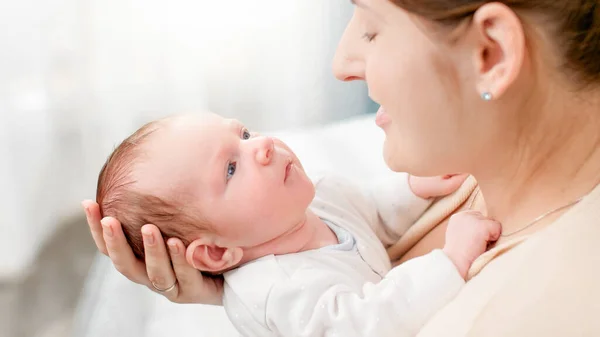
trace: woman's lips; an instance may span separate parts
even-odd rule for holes
[[[391,122],[391,120],[389,116],[386,112],[384,108],[380,106],[380,107],[377,112],[375,121],[377,126],[382,127]]]

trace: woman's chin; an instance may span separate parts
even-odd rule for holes
[[[391,170],[395,172],[404,172],[405,168],[401,160],[398,159],[402,156],[399,156],[397,148],[393,145],[394,143],[393,141],[389,140],[387,136],[386,136],[383,149],[383,155],[386,166]]]

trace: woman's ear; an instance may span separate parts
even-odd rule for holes
[[[218,273],[236,266],[241,260],[243,256],[243,250],[238,247],[221,247],[216,245],[208,237],[195,239],[193,242],[189,244],[186,250],[186,259],[189,264],[199,270],[214,273]]]
[[[477,80],[477,90],[482,98],[486,92],[490,94],[486,99],[499,98],[515,80],[521,70],[526,49],[524,32],[522,24],[515,12],[504,4],[495,2],[483,5],[475,12],[472,22],[472,27],[475,31],[476,37],[476,47],[473,53],[473,57]]]

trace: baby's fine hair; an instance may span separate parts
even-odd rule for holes
[[[140,191],[136,186],[136,180],[133,173],[134,169],[143,159],[143,145],[161,126],[162,120],[147,123],[116,147],[103,166],[98,177],[96,200],[100,207],[101,217],[112,217],[120,221],[124,234],[136,257],[144,261],[145,256],[141,228],[147,224],[157,225],[165,241],[169,238],[174,237],[181,239],[184,245],[188,247],[190,234],[202,227],[203,221],[193,212],[180,201]],[[163,177],[155,177],[160,180]]]

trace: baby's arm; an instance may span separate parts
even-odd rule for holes
[[[367,283],[358,289],[347,279],[353,275],[333,272],[323,269],[316,270],[308,266],[289,274],[281,269],[277,263],[248,264],[244,273],[234,275],[244,290],[237,291],[226,286],[225,293],[230,295],[224,304],[229,316],[243,336],[395,336],[414,336],[430,317],[453,298],[463,285],[466,273],[473,260],[485,251],[488,243],[497,240],[501,231],[500,224],[473,212],[463,212],[452,217],[449,224],[444,248],[406,262],[394,268],[378,283]],[[243,302],[239,294],[245,294]]]
[[[380,240],[386,247],[391,244],[395,243],[414,223],[431,204],[433,199],[417,196],[412,190],[409,183],[409,175],[406,173],[393,173],[393,174],[377,180],[364,191],[367,198],[367,202],[373,215],[371,225]]]
[[[287,282],[279,284],[272,289],[267,305],[267,325],[274,336],[395,336],[413,336],[430,317],[447,302],[452,299],[465,282],[450,259],[439,249],[427,255],[413,260],[391,270],[385,278],[376,284],[366,283],[361,291],[356,291],[340,279],[332,279],[332,275],[305,272],[294,276]]]
[[[433,314],[450,301],[462,287],[468,269],[473,261],[486,250],[489,243],[498,239],[501,232],[500,224],[475,212],[464,212],[453,216],[449,222],[444,250],[435,250],[430,254],[410,260],[394,268],[378,284],[366,283],[360,292],[354,290],[341,279],[333,279],[332,275],[310,271],[295,275],[288,280],[275,286],[270,293],[266,312],[268,328],[276,335],[289,336],[414,336]]]
[[[406,173],[394,173],[375,182],[365,192],[371,212],[375,215],[371,223],[374,230],[380,240],[386,247],[396,242],[418,219],[431,204],[436,197],[444,196],[452,193],[457,190],[464,181],[468,175],[452,175],[432,177],[419,177],[411,176]]]

